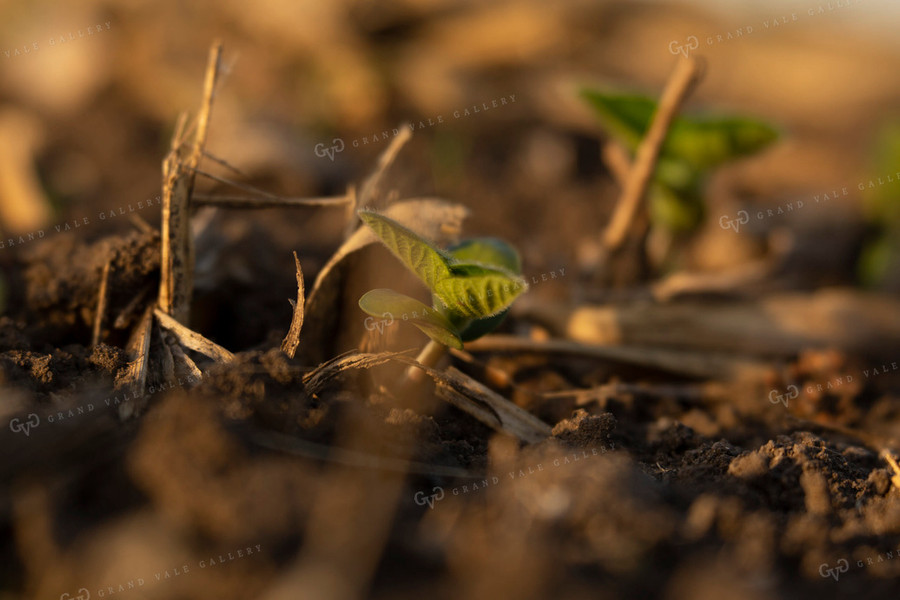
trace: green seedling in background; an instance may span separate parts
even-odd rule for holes
[[[900,189],[895,182],[866,189],[863,198],[863,206],[866,221],[872,230],[872,234],[863,247],[858,266],[858,271],[861,282],[866,285],[873,286],[884,285],[892,274],[896,277],[900,269],[900,207]],[[874,172],[886,177],[900,172],[900,123],[894,123],[883,128],[875,148],[874,165]]]
[[[685,232],[696,228],[704,217],[703,189],[709,174],[713,169],[736,159],[754,154],[771,145],[778,137],[777,130],[764,122],[742,117],[684,116],[674,118],[661,150],[649,195],[651,219],[654,225],[662,226],[673,232]],[[580,96],[594,109],[603,127],[633,155],[650,126],[657,104],[652,98],[635,95],[614,94],[591,89],[583,89]]]
[[[401,318],[416,326],[441,347],[462,348],[463,342],[476,339],[495,329],[501,323],[514,299],[527,289],[527,284],[521,276],[521,263],[517,252],[506,242],[493,238],[470,239],[445,250],[439,249],[409,229],[391,219],[373,211],[361,210],[359,216],[389,250],[428,287],[432,294],[432,306],[390,289],[377,289],[369,291],[360,298],[359,305],[366,313],[378,318]]]

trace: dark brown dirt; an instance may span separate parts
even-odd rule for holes
[[[664,598],[668,600],[897,598],[900,590],[900,493],[878,452],[900,448],[900,369],[884,362],[878,338],[857,355],[824,347],[772,361],[769,380],[712,394],[680,392],[710,383],[618,362],[543,354],[476,353],[474,361],[446,360],[552,426],[550,439],[525,447],[434,398],[428,384],[414,397],[394,397],[403,364],[347,372],[312,394],[303,375],[347,349],[421,346],[419,332],[404,326],[379,334],[364,331],[356,299],[367,288],[404,285],[403,271],[384,250],[355,260],[346,290],[326,312],[341,328],[305,348],[317,323],[307,322],[296,361],[278,351],[297,294],[292,250],[299,254],[308,289],[339,243],[345,226],[342,209],[219,211],[199,236],[191,325],[237,355],[233,363],[217,364],[188,351],[205,375],[200,382],[175,371],[159,331],[153,332],[146,394],[136,400],[123,388],[129,336],[159,290],[159,235],[129,222],[130,209],[158,230],[160,166],[179,112],[196,109],[209,41],[223,38],[228,69],[213,110],[208,151],[241,169],[241,174],[206,161],[209,170],[283,196],[318,197],[341,193],[364,180],[390,141],[353,145],[361,137],[442,114],[445,123],[416,132],[388,174],[384,192],[392,198],[441,197],[471,208],[464,234],[501,236],[520,249],[532,290],[522,301],[605,302],[614,297],[648,298],[646,266],[625,262],[620,279],[640,282],[640,289],[609,289],[600,271],[599,242],[620,188],[601,157],[607,138],[574,93],[581,85],[608,85],[659,95],[677,57],[667,44],[696,32],[709,68],[685,108],[751,115],[782,125],[784,141],[771,151],[716,172],[705,195],[708,223],[683,243],[677,268],[704,275],[756,261],[774,264],[766,279],[709,294],[720,301],[775,291],[856,285],[859,252],[869,232],[856,183],[891,172],[869,162],[872,142],[896,113],[899,58],[862,23],[875,3],[808,1],[807,6],[848,4],[771,31],[753,16],[754,35],[702,47],[703,39],[751,22],[726,8],[719,17],[691,3],[582,2],[370,2],[160,3],[75,0],[63,11],[37,0],[10,11],[0,51],[41,39],[39,54],[2,60],[0,135],[7,119],[40,123],[42,142],[15,154],[17,174],[33,178],[53,209],[46,238],[0,248],[0,536],[0,600],[175,599],[420,599]],[[716,218],[744,209],[752,214],[803,199],[807,208],[786,216],[752,220],[741,232],[723,230]],[[110,32],[50,48],[44,38],[86,26],[97,14],[113,22]],[[90,347],[100,277],[110,263],[108,303],[99,345]],[[586,400],[551,393],[619,383],[647,387]],[[459,120],[452,111],[513,93],[516,103]],[[549,334],[539,324],[514,316],[501,332],[540,340]],[[347,148],[329,161],[314,149],[338,136]],[[854,193],[819,206],[813,196],[845,185]],[[235,190],[200,177],[196,191],[214,195]],[[328,595],[338,582],[356,592]]]
[[[611,365],[565,364],[552,358],[492,360],[514,374],[514,396],[554,425],[551,440],[523,449],[452,408],[439,405],[433,415],[419,414],[372,390],[368,372],[349,372],[319,395],[308,395],[301,380],[305,369],[275,349],[240,353],[233,364],[209,366],[202,384],[153,385],[144,416],[119,425],[112,385],[126,361],[122,347],[103,343],[92,350],[79,342],[56,348],[53,341],[88,336],[100,267],[111,251],[116,258],[110,306],[122,307],[132,291],[155,282],[158,259],[151,249],[156,236],[132,234],[69,251],[84,257],[82,267],[62,269],[62,260],[39,252],[22,266],[26,285],[18,312],[0,322],[5,349],[0,355],[0,373],[7,389],[17,393],[16,415],[39,414],[42,421],[26,435],[6,429],[0,440],[5,456],[2,527],[11,533],[2,549],[5,578],[45,598],[83,585],[95,592],[109,584],[83,551],[94,535],[118,545],[109,532],[159,529],[163,546],[193,540],[166,554],[199,557],[260,545],[263,549],[218,579],[206,573],[182,584],[151,583],[187,597],[250,598],[302,548],[308,519],[325,474],[338,463],[349,469],[390,470],[414,448],[398,514],[374,582],[372,597],[454,596],[539,598],[664,596],[668,598],[745,597],[894,597],[900,568],[900,503],[874,447],[812,424],[813,432],[790,426],[791,412],[764,400],[751,405],[688,401],[674,397],[620,397],[576,409],[572,401],[547,402],[534,392],[590,385]],[[345,430],[368,429],[378,442],[343,455],[333,447]],[[805,356],[792,367],[798,381],[848,364]],[[55,499],[27,519],[16,507],[36,489]],[[50,556],[68,566],[55,575],[34,579]],[[51,524],[47,539],[25,529],[37,517]],[[838,420],[851,424],[865,422],[858,410]]]

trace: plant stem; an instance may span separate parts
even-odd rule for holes
[[[433,368],[444,355],[447,350],[446,346],[433,340],[429,340],[415,360],[422,365],[428,367]],[[401,387],[408,388],[423,381],[426,375],[422,369],[412,366],[407,368]]]

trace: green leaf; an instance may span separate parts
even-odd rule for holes
[[[608,131],[631,151],[635,151],[645,134],[656,108],[656,102],[647,97],[636,95],[606,93],[599,90],[589,89],[583,89],[580,94],[594,110],[602,124]]]
[[[525,291],[528,287],[524,279],[508,271],[498,268],[491,268],[476,264],[455,264],[450,267],[452,276],[438,282],[434,289],[434,293],[448,310],[460,316],[478,319],[495,315],[508,307],[516,297]]]
[[[662,151],[665,156],[681,158],[699,170],[710,169],[736,159],[756,153],[773,143],[778,137],[777,131],[766,123],[748,118],[732,117],[706,117],[693,119],[676,118],[668,135]]]
[[[480,319],[476,319],[468,322],[462,329],[461,338],[464,342],[475,340],[493,331],[503,323],[510,309],[508,308],[495,315]]]
[[[474,339],[498,326],[513,300],[527,289],[527,283],[519,276],[521,261],[517,252],[506,242],[493,238],[478,238],[461,243],[444,253],[407,228],[384,216],[371,211],[363,210],[358,214],[388,248],[431,289],[435,306],[441,307],[424,313],[429,316],[410,320],[434,340],[456,347],[461,347],[460,330],[465,331],[464,340]],[[360,298],[360,306],[368,313],[379,317],[384,313],[394,314],[398,309],[391,309],[392,303],[404,307],[407,313],[415,312],[421,315],[426,306],[418,301],[389,290],[375,290]]]
[[[499,267],[515,274],[521,274],[521,262],[518,252],[509,244],[497,238],[486,237],[468,239],[448,249],[448,253],[458,263],[468,263],[477,264],[489,267]]]
[[[449,259],[438,249],[414,232],[395,221],[385,216],[370,210],[360,210],[358,213],[360,217],[386,246],[395,255],[432,290],[442,280],[450,276]]]
[[[761,121],[742,117],[699,116],[695,117],[678,116],[673,120],[661,151],[661,157],[683,161],[697,170],[706,170],[738,158],[755,153],[765,148],[777,139],[778,133],[773,127]],[[637,95],[606,93],[598,90],[586,89],[580,93],[593,109],[604,127],[631,151],[635,151],[648,130],[657,106],[653,99]]]
[[[359,303],[360,308],[370,315],[379,319],[388,320],[389,324],[400,321],[409,322],[417,327],[433,340],[444,345],[460,349],[463,345],[458,332],[448,319],[436,309],[408,296],[389,289],[376,289],[368,292],[360,298]]]
[[[673,189],[659,182],[654,182],[651,186],[649,198],[649,204],[651,217],[654,224],[661,225],[674,232],[690,231],[701,223],[705,213],[705,206],[699,193],[690,189],[682,190]]]

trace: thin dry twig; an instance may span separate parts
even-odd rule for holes
[[[100,284],[98,294],[97,304],[93,326],[91,347],[95,347],[99,344],[105,315],[108,297],[108,285],[112,261],[111,256],[105,264],[102,271]]]
[[[231,352],[209,340],[200,334],[186,327],[158,308],[155,308],[154,313],[161,327],[173,334],[181,345],[202,354],[219,362],[231,362],[235,358]]]
[[[345,371],[351,369],[371,368],[393,360],[422,370],[436,382],[436,395],[490,427],[528,443],[537,443],[552,435],[550,426],[475,380],[454,368],[441,371],[425,366],[407,355],[409,351],[397,352],[363,353],[352,351],[332,359],[303,377],[307,393],[316,394],[330,381]]]
[[[768,363],[736,356],[726,356],[719,352],[703,352],[633,346],[603,346],[587,345],[567,340],[536,341],[507,335],[490,335],[466,344],[467,351],[476,352],[518,352],[580,356],[647,367],[677,374],[710,379],[743,380],[758,380],[772,370]]]
[[[126,350],[130,361],[120,383],[117,388],[126,387],[131,394],[133,399],[125,402],[119,408],[119,415],[123,420],[135,414],[142,408],[134,403],[143,398],[148,370],[148,358],[153,320],[151,308],[147,307],[138,326],[133,332]]]
[[[384,364],[391,360],[408,353],[408,350],[399,352],[362,353],[351,351],[338,356],[320,365],[312,371],[304,375],[302,379],[307,393],[311,395],[319,392],[332,380],[345,371],[352,369],[368,368]]]
[[[900,466],[887,449],[882,449],[882,456],[889,465],[894,472],[894,474],[891,479],[891,480],[895,487],[900,491]]]
[[[672,397],[684,400],[699,402],[727,398],[728,386],[714,383],[692,384],[649,384],[645,383],[637,384],[614,382],[587,389],[571,389],[552,392],[546,392],[541,395],[546,399],[574,398],[577,406],[582,406],[595,401],[601,402],[626,395],[649,397]]]
[[[489,427],[512,436],[526,443],[537,443],[552,435],[551,427],[533,415],[454,367],[439,371],[402,357],[395,359],[421,369],[435,381],[437,395],[457,408],[467,413]]]
[[[130,221],[134,227],[143,233],[150,234],[156,231],[154,227],[147,223],[143,218],[136,214],[132,214],[130,217]]]
[[[300,262],[296,252],[293,253],[296,269],[296,276],[298,288],[297,300],[294,306],[292,321],[287,335],[283,341],[281,347],[282,351],[291,358],[294,358],[300,340],[299,338],[303,323],[305,307],[305,293],[304,278]]]
[[[553,433],[551,427],[536,417],[462,372],[451,366],[443,374],[447,379],[438,382],[437,391],[439,396],[478,419],[482,422],[527,443],[537,443],[546,439]],[[499,416],[499,423],[493,423],[493,415]],[[485,411],[481,405],[485,405],[489,410]]]
[[[236,174],[249,179],[249,176],[236,167],[225,160],[207,151],[203,151],[203,156],[220,165],[231,171]]]
[[[130,319],[137,309],[144,301],[152,289],[152,286],[148,284],[135,295],[121,311],[114,321],[114,327],[117,329],[121,329],[125,327]]]
[[[168,345],[173,361],[173,372],[174,378],[179,379],[182,377],[187,377],[192,378],[195,382],[200,382],[203,378],[202,373],[194,362],[184,351],[178,343],[173,340]]]
[[[380,185],[383,178],[387,171],[393,163],[401,149],[412,138],[412,129],[405,123],[400,126],[400,133],[392,139],[390,144],[379,157],[375,168],[362,184],[359,191],[358,206],[368,208],[380,191]]]
[[[631,160],[626,151],[620,144],[611,141],[603,146],[602,157],[604,162],[620,187],[624,188],[629,178],[632,167]]]
[[[240,196],[220,196],[204,194],[196,194],[193,198],[194,205],[205,206],[214,206],[222,208],[237,209],[299,208],[341,206],[352,202],[351,196],[347,194],[338,196],[311,198],[291,198]]]
[[[466,351],[453,348],[449,348],[448,352],[457,359],[468,364],[475,366],[481,370],[480,376],[487,380],[489,384],[495,387],[512,388],[519,392],[538,396],[539,394],[515,384],[510,374],[503,370],[490,365],[486,362],[478,359]]]
[[[267,198],[276,199],[281,199],[277,195],[252,185],[231,180],[224,177],[220,176],[195,168],[194,173],[223,184],[251,193],[258,194]]]
[[[187,217],[183,214],[186,197],[183,191],[185,186],[180,157],[176,149],[181,144],[187,117],[187,113],[182,113],[179,117],[169,153],[163,163],[163,195],[161,229],[161,275],[158,305],[168,312],[174,312],[176,288],[181,285],[185,249],[178,241],[181,237],[179,232],[187,228]]]
[[[184,120],[180,121],[178,130],[172,144],[172,149],[162,165],[164,171],[161,268],[159,307],[179,321],[187,322],[193,285],[193,247],[190,229],[191,200],[195,179],[195,172],[203,155],[220,62],[222,47],[221,43],[217,42],[211,47],[204,85],[203,99],[196,123],[196,130],[193,145],[188,156],[183,156],[187,149],[182,150]]]
[[[604,245],[608,251],[615,251],[623,244],[639,208],[655,169],[660,150],[672,122],[688,94],[699,78],[700,71],[699,62],[694,57],[686,57],[679,60],[666,86],[648,131],[638,147],[633,165],[619,199],[613,216],[604,234]]]

